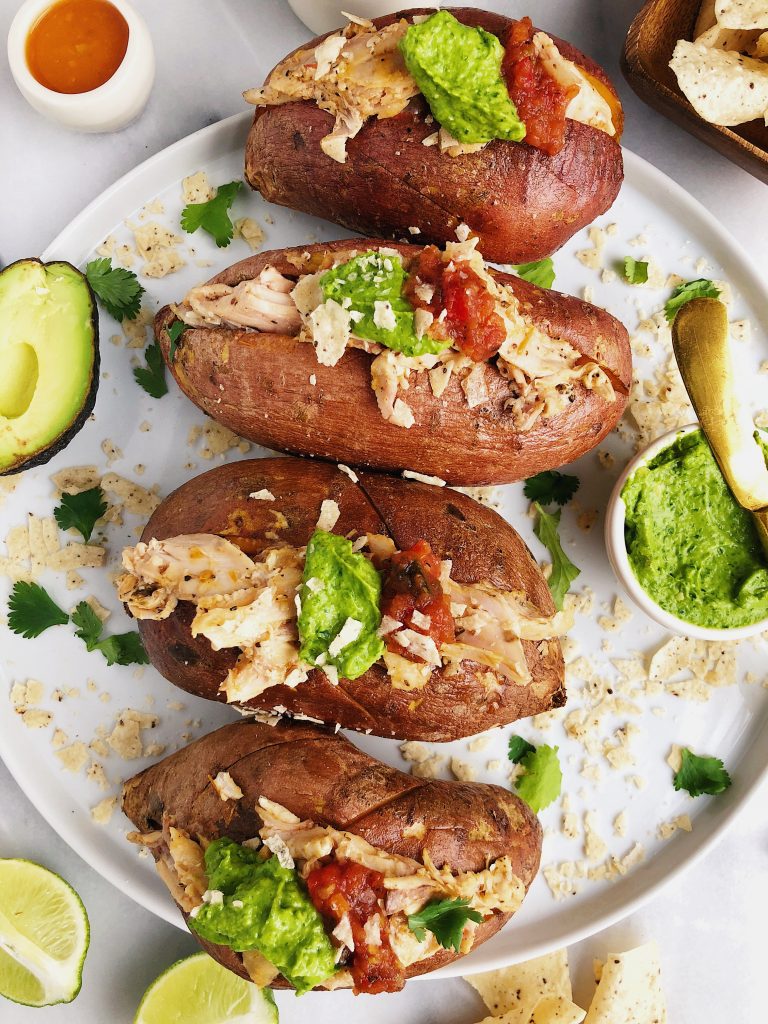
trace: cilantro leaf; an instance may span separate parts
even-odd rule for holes
[[[543,745],[525,754],[519,763],[526,769],[525,773],[517,781],[517,793],[530,807],[536,813],[550,805],[560,794],[562,782],[562,774],[558,757],[558,747]]]
[[[99,642],[97,646],[110,666],[114,664],[122,665],[139,664],[149,664],[149,659],[138,632],[132,631],[121,634],[112,635]]]
[[[509,739],[508,754],[509,759],[512,763],[519,764],[527,754],[536,750],[535,746],[530,743],[518,735],[511,735]]]
[[[424,940],[426,930],[431,931],[441,946],[459,952],[463,930],[467,921],[482,922],[483,918],[479,912],[469,908],[468,899],[444,899],[430,902],[419,911],[408,916],[408,926],[420,942]]]
[[[156,341],[145,348],[146,367],[135,367],[133,371],[134,379],[151,397],[159,399],[169,392],[165,377],[165,366],[160,348]]]
[[[69,616],[53,600],[44,588],[35,583],[18,580],[14,585],[8,603],[9,612],[8,619],[8,626],[14,633],[19,634],[28,639],[36,637],[52,626],[66,624],[69,620]]]
[[[524,490],[525,496],[533,501],[538,501],[543,505],[555,502],[563,507],[573,496],[581,485],[578,477],[551,470],[541,472],[525,481]]]
[[[648,282],[648,262],[637,260],[630,256],[624,258],[623,267],[623,272],[625,280],[631,284],[642,284]]]
[[[215,196],[207,202],[187,204],[182,211],[180,224],[184,231],[192,233],[201,227],[212,236],[218,247],[226,247],[232,240],[234,228],[229,212],[236,195],[242,186],[240,179],[218,187]]]
[[[540,287],[547,288],[551,288],[555,279],[555,273],[552,260],[549,256],[545,258],[537,261],[515,266],[513,268],[519,277]]]
[[[168,328],[166,332],[170,342],[169,351],[169,361],[173,363],[178,345],[178,341],[181,335],[191,326],[180,320],[176,320]]]
[[[685,747],[682,751],[681,767],[674,777],[674,790],[686,790],[693,798],[703,794],[714,795],[721,793],[731,785],[731,779],[721,760],[714,757],[698,756]]]
[[[75,634],[79,639],[83,640],[89,652],[97,648],[103,627],[102,621],[86,601],[80,601],[71,615],[72,623],[77,627]]]
[[[106,310],[115,320],[134,319],[139,312],[144,289],[140,284],[135,273],[121,267],[113,268],[109,257],[103,257],[91,261],[86,265],[85,275],[91,288]]]
[[[75,527],[81,534],[86,544],[91,537],[96,521],[106,513],[107,507],[100,485],[77,493],[63,492],[60,505],[54,509],[54,516],[60,528],[64,530]]]
[[[548,550],[552,558],[552,570],[548,579],[548,583],[556,608],[562,610],[564,598],[567,593],[571,583],[580,575],[581,570],[572,563],[561,547],[558,531],[561,514],[561,508],[552,514],[545,512],[539,503],[535,502],[535,507],[538,513],[538,519],[534,530],[535,534]]]
[[[89,653],[95,650],[100,651],[109,665],[148,664],[149,660],[138,633],[132,632],[114,635],[101,639],[103,623],[87,602],[83,601],[77,605],[72,615],[72,621],[77,627],[75,635],[84,642]]]
[[[691,281],[685,282],[675,288],[670,298],[665,305],[666,318],[670,322],[674,319],[677,312],[683,305],[695,298],[718,298],[721,290],[709,279],[696,279]]]

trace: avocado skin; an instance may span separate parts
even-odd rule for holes
[[[43,465],[50,461],[55,455],[64,450],[74,437],[83,427],[94,408],[99,384],[100,358],[99,329],[99,318],[95,296],[84,274],[66,260],[56,260],[50,262],[68,266],[83,277],[90,299],[94,356],[89,387],[85,400],[80,410],[69,426],[47,446],[5,468],[0,468],[0,477],[16,474],[24,470]],[[2,268],[2,274],[21,263],[37,263],[45,267],[51,265],[35,257],[21,258]]]

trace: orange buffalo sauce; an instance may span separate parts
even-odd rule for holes
[[[110,79],[122,62],[128,45],[129,29],[125,18],[109,0],[59,0],[41,14],[29,32],[26,45],[26,59],[30,72],[39,83],[52,91],[69,94],[84,93],[97,88]]]

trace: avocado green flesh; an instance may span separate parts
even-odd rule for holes
[[[203,904],[189,922],[191,929],[205,940],[240,951],[258,950],[293,986],[299,994],[310,990],[336,973],[335,950],[326,933],[324,924],[296,870],[281,866],[274,855],[265,860],[258,853],[223,836],[210,843],[204,855],[209,889],[221,893],[219,904]]]
[[[480,28],[462,24],[448,10],[441,10],[421,22],[410,25],[399,44],[406,65],[425,98],[436,121],[461,143],[486,143],[496,139],[519,141],[524,139],[526,130],[511,99],[501,69],[505,49],[496,36]]]
[[[708,628],[733,628],[752,624],[768,616],[768,567],[751,514],[737,504],[700,430],[682,436],[630,476],[621,493],[626,507],[625,532],[626,548],[633,572],[646,593],[662,608],[684,621]]]
[[[298,627],[301,644],[300,658],[314,666],[322,656],[321,664],[332,664],[343,678],[353,680],[365,673],[384,653],[384,644],[377,632],[381,622],[380,602],[381,580],[377,570],[365,556],[353,550],[351,540],[319,529],[314,532],[307,546]],[[359,636],[334,655],[330,653],[331,645],[350,617],[361,625]],[[315,590],[306,585],[309,579],[315,579],[319,585]]]
[[[47,460],[81,427],[93,404],[97,382],[97,326],[91,291],[83,275],[67,263],[43,263],[29,259],[12,264],[0,273],[0,472]]]

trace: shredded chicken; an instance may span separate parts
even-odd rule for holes
[[[167,857],[158,863],[158,871],[163,875],[161,866],[170,872],[180,891],[175,894],[174,898],[188,912],[201,904],[203,895],[208,889],[208,879],[205,871],[204,852],[201,846],[190,838],[186,833],[171,826],[168,831],[167,844]]]
[[[165,619],[182,599],[197,606],[191,624],[192,637],[205,636],[214,650],[237,649],[241,652],[220,687],[229,703],[244,703],[276,685],[295,687],[307,679],[311,667],[300,660],[297,610],[306,550],[286,545],[265,550],[256,562],[223,538],[213,535],[198,534],[141,543],[123,552],[123,562],[128,571],[117,580],[119,594],[137,618]],[[456,628],[456,642],[437,645],[430,636],[394,621],[382,623],[383,635],[391,635],[403,653],[386,650],[383,657],[393,689],[421,689],[428,683],[433,670],[446,664],[473,661],[487,666],[519,686],[531,682],[522,640],[545,640],[565,633],[571,624],[569,613],[546,617],[519,592],[501,591],[487,583],[461,584],[451,579],[451,561],[441,562],[441,584],[450,601]],[[389,537],[372,534],[362,538],[358,550],[365,548],[378,562],[392,555],[396,548]],[[359,636],[361,624],[348,618],[334,642],[343,646]],[[334,684],[338,679],[333,665],[323,666]],[[327,512],[339,515],[330,502]]]
[[[389,118],[401,112],[420,90],[406,67],[397,45],[407,30],[409,22],[401,20],[378,31],[369,24],[349,23],[341,33],[328,37],[312,50],[302,50],[288,57],[273,71],[264,87],[244,92],[246,101],[258,106],[269,106],[304,100],[311,101],[335,116],[334,129],[319,142],[327,156],[341,163],[346,162],[346,141],[355,137],[370,117]],[[534,34],[533,43],[550,75],[562,86],[576,86],[578,91],[568,104],[565,115],[615,136],[616,131],[610,106],[586,73],[560,53],[553,40],[543,32]],[[438,125],[436,131],[422,141],[425,146],[439,145],[441,151],[453,158],[483,150],[485,143],[466,144],[454,139],[445,128]]]
[[[341,34],[328,37],[312,50],[301,50],[287,58],[273,71],[264,87],[245,91],[245,101],[258,106],[268,106],[303,100],[315,101],[320,108],[332,113],[336,119],[332,132],[321,140],[320,145],[328,156],[341,163],[346,162],[346,142],[358,134],[368,117],[389,118],[401,112],[412,97],[419,93],[418,86],[406,68],[398,46],[409,24],[402,19],[380,30],[350,22]]]
[[[433,956],[442,948],[430,931],[419,941],[409,928],[407,918],[433,899],[455,898],[466,899],[471,907],[485,916],[493,912],[515,913],[525,894],[525,885],[514,874],[509,856],[498,858],[482,871],[453,873],[446,865],[438,869],[426,849],[422,853],[422,862],[377,848],[358,835],[300,819],[283,806],[262,796],[256,809],[262,823],[258,836],[244,845],[263,844],[295,867],[303,878],[329,857],[350,861],[382,873],[387,894],[379,909],[365,923],[364,932],[368,945],[380,944],[382,927],[387,930],[391,946],[404,967]],[[205,839],[193,839],[185,832],[164,822],[163,831],[135,838],[156,850],[158,872],[181,908],[191,915],[214,895],[209,892],[204,859]],[[255,984],[269,985],[280,973],[263,955],[255,951],[243,953],[243,965]],[[331,934],[338,948],[337,962],[356,948],[348,918],[342,918]],[[352,986],[349,971],[341,970],[322,986],[328,989]],[[467,921],[462,937],[461,953],[470,951],[477,925]]]
[[[353,833],[315,825],[312,821],[302,821],[278,804],[261,797],[257,809],[263,823],[259,833],[262,840],[281,837],[295,861],[303,861],[301,872],[305,878],[320,858],[335,854],[339,859],[351,861],[384,875],[384,887],[397,893],[398,912],[413,913],[435,896],[467,899],[472,907],[485,914],[497,909],[506,913],[515,912],[525,895],[525,886],[515,875],[508,857],[497,858],[489,868],[479,872],[464,872],[454,875],[447,866],[437,870],[426,849],[423,854],[423,865],[414,859],[376,848],[360,836]]]
[[[441,585],[451,602],[458,642],[440,645],[444,660],[457,662],[472,660],[502,673],[511,681],[521,686],[529,683],[531,677],[521,640],[526,639],[535,641],[565,634],[572,624],[572,612],[560,612],[553,618],[541,615],[539,609],[529,601],[522,592],[499,590],[486,583],[461,584],[451,579],[451,562],[447,559],[441,563]]]
[[[301,326],[301,317],[291,294],[296,283],[281,275],[273,266],[266,266],[256,278],[243,281],[234,286],[218,283],[200,285],[192,289],[175,311],[177,316],[190,326],[213,326],[226,325],[284,334],[297,334]]]
[[[455,876],[448,867],[436,868],[427,850],[423,850],[424,865],[429,876],[435,882],[441,893],[453,898],[466,899],[473,908],[486,915],[496,910],[506,913],[514,913],[520,908],[526,892],[523,882],[513,873],[510,859],[506,857],[496,859],[491,866],[480,872],[462,872]]]
[[[271,984],[279,974],[278,969],[265,958],[262,954],[255,950],[242,952],[243,966],[254,984],[260,987],[265,987]]]
[[[220,536],[207,534],[189,534],[160,541],[155,539],[124,549],[122,559],[126,573],[117,578],[116,583],[120,600],[126,603],[131,614],[138,619],[165,619],[171,614],[179,600],[196,601],[208,596],[230,595],[245,586],[255,566],[252,560],[233,544]]]
[[[355,335],[355,324],[362,314],[332,299],[324,299],[320,281],[325,271],[300,276],[296,284],[267,266],[255,280],[244,281],[233,288],[218,283],[193,288],[176,312],[187,324],[227,325],[292,334],[314,345],[319,364],[334,367],[349,347],[361,349],[375,356],[370,365],[371,384],[383,419],[407,430],[417,421],[404,395],[409,388],[411,373],[428,372],[433,396],[440,398],[454,373],[461,373],[461,386],[470,410],[490,401],[487,363],[478,363],[452,347],[438,353],[411,357]],[[495,281],[478,250],[476,237],[446,244],[443,261],[448,265],[464,262],[481,278],[506,326],[506,337],[495,358],[496,369],[511,385],[503,405],[520,433],[530,430],[540,418],[549,419],[562,413],[573,401],[577,385],[593,391],[607,402],[616,398],[610,378],[595,361],[587,360],[568,341],[547,335],[523,315],[513,290]],[[136,602],[147,615],[171,613],[163,593],[155,592]],[[418,337],[430,331],[434,317],[421,308],[414,314]],[[387,303],[377,303],[376,317],[383,326]],[[339,255],[334,267],[357,254],[352,250]],[[381,249],[384,254],[396,251]]]
[[[384,419],[396,425],[409,428],[415,421],[412,411],[405,401],[399,397],[400,390],[408,390],[410,373],[432,369],[440,360],[441,356],[430,354],[410,357],[386,348],[371,364],[371,382],[379,409]]]
[[[214,650],[241,648],[241,656],[220,687],[230,702],[248,700],[274,685],[296,685],[307,678],[309,668],[300,662],[296,610],[297,589],[301,581],[305,549],[286,546],[266,550],[260,562],[255,562],[228,541],[218,536],[198,534],[139,544],[123,552],[123,565],[130,571],[117,579],[118,593],[137,618],[164,619],[182,599],[196,604],[197,610],[191,625],[192,636],[205,635]]]

